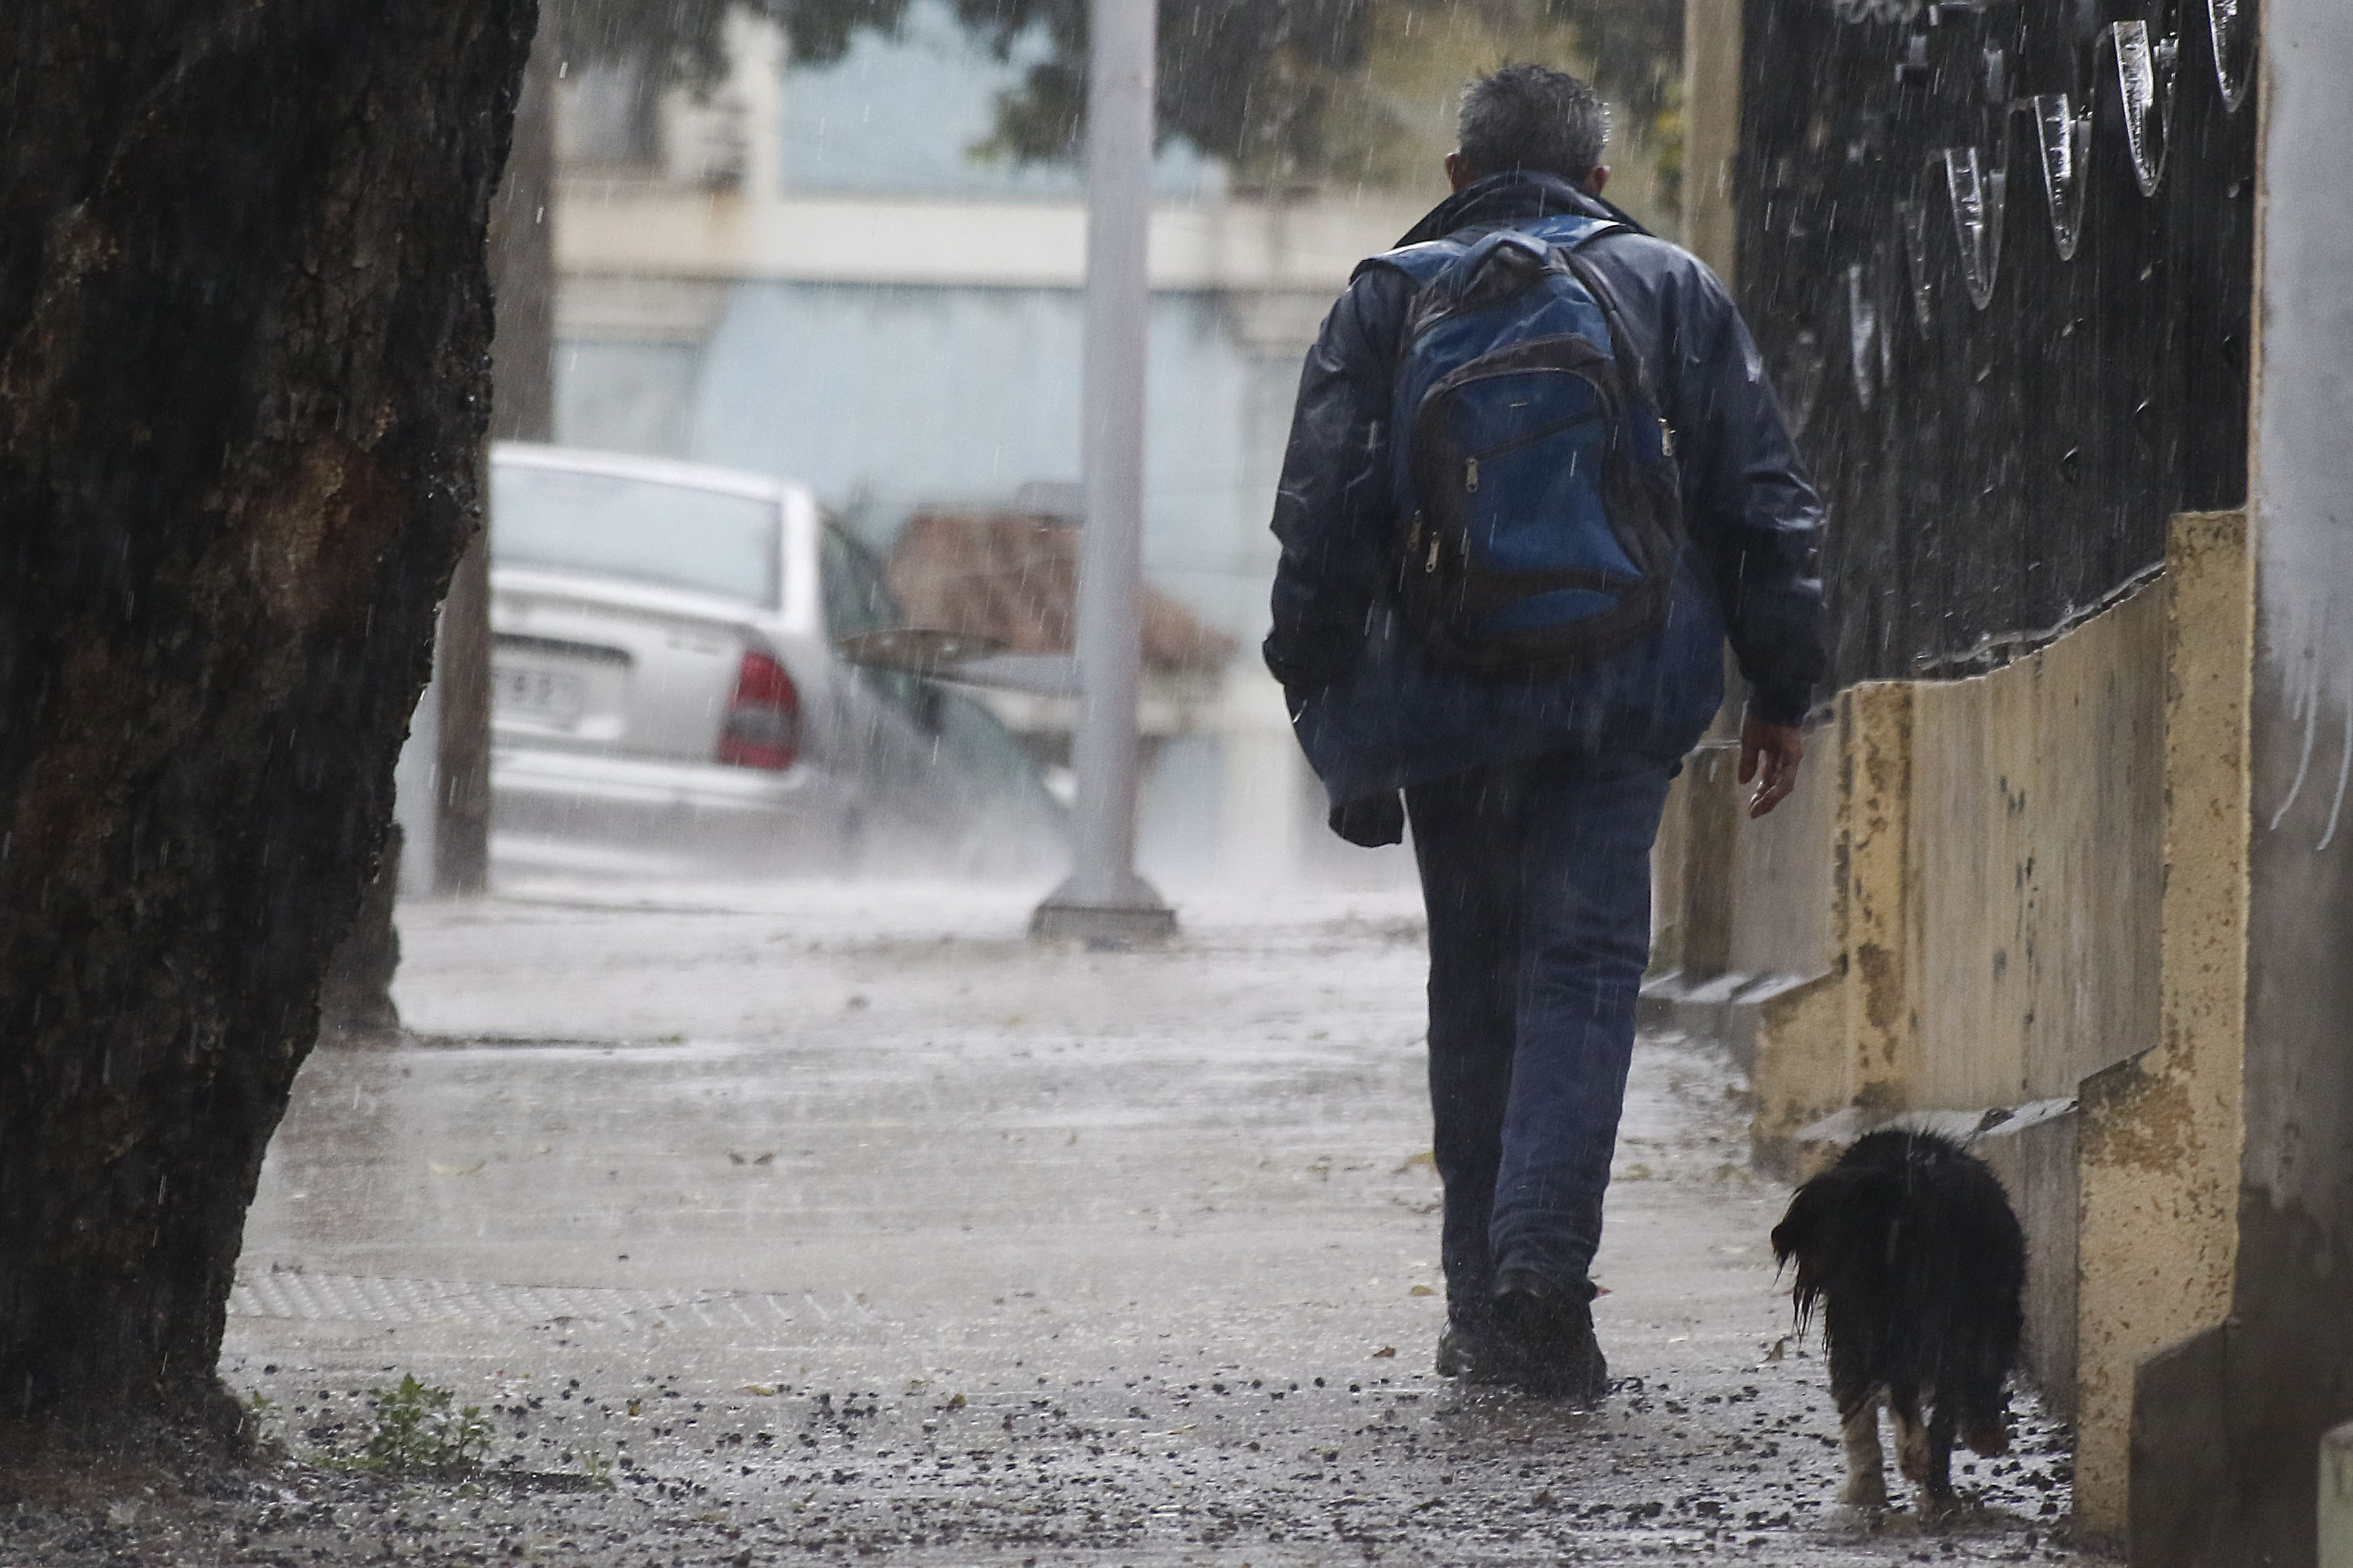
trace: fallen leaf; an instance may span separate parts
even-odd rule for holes
[[[1392,1174],[1404,1174],[1417,1167],[1435,1169],[1434,1151],[1424,1151],[1409,1156]]]
[[[762,1396],[774,1396],[777,1392],[776,1385],[767,1384],[747,1383],[740,1385],[740,1391]]]
[[[1431,1287],[1421,1284],[1416,1284],[1410,1288],[1408,1295],[1417,1297],[1429,1297],[1437,1294]]]
[[[1372,1352],[1372,1359],[1394,1358],[1398,1354],[1395,1346],[1384,1346]]]
[[[473,1174],[484,1169],[487,1162],[483,1159],[478,1159],[470,1163],[462,1164],[447,1163],[440,1162],[427,1162],[433,1173],[447,1177],[455,1177]]]
[[[962,1410],[966,1408],[968,1403],[965,1396],[961,1393],[957,1393],[947,1401],[944,1408],[951,1410]]]

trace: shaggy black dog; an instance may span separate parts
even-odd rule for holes
[[[1800,1333],[1819,1306],[1822,1313],[1832,1394],[1841,1420],[1848,1474],[1841,1501],[1873,1506],[1886,1500],[1876,1413],[1883,1400],[1894,1416],[1901,1472],[1922,1489],[1924,1511],[1940,1511],[1953,1503],[1948,1463],[1956,1437],[1980,1455],[2006,1452],[2009,1440],[2005,1377],[2016,1361],[2022,1325],[2024,1237],[1999,1181],[1984,1163],[1945,1137],[1905,1131],[1881,1131],[1860,1139],[1832,1167],[1802,1185],[1770,1237],[1778,1262],[1798,1264],[1793,1293]]]

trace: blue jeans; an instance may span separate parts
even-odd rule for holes
[[[1545,1291],[1586,1301],[1631,1054],[1638,990],[1649,953],[1650,857],[1674,765],[1645,758],[1551,756],[1484,768],[1411,788],[1406,794],[1430,922],[1429,1047],[1436,1166],[1445,1186],[1441,1252],[1451,1321],[1471,1333],[1485,1331],[1498,1272]]]

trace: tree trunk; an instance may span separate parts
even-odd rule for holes
[[[554,54],[552,39],[534,50],[524,75],[504,177],[491,209],[489,244],[495,307],[491,433],[497,439],[545,442],[553,438],[553,317],[554,277],[552,244]],[[438,658],[438,709],[434,883],[438,893],[480,893],[489,883],[491,806],[491,648],[488,539],[479,534],[461,558],[444,605]]]
[[[247,1205],[297,1067],[314,1037],[322,972],[353,915],[389,823],[394,757],[428,666],[435,605],[479,517],[475,472],[489,395],[485,219],[505,151],[533,0],[14,0],[0,29],[0,1418],[56,1422],[221,1409],[214,1368]]]

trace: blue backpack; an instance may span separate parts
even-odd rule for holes
[[[1452,237],[1409,247],[1366,263],[1395,266],[1416,279],[1393,383],[1390,439],[1398,521],[1397,603],[1406,623],[1439,667],[1495,678],[1547,679],[1577,673],[1663,626],[1683,526],[1672,437],[1605,283],[1575,252],[1582,244],[1625,226],[1586,216],[1558,216],[1466,239]]]

